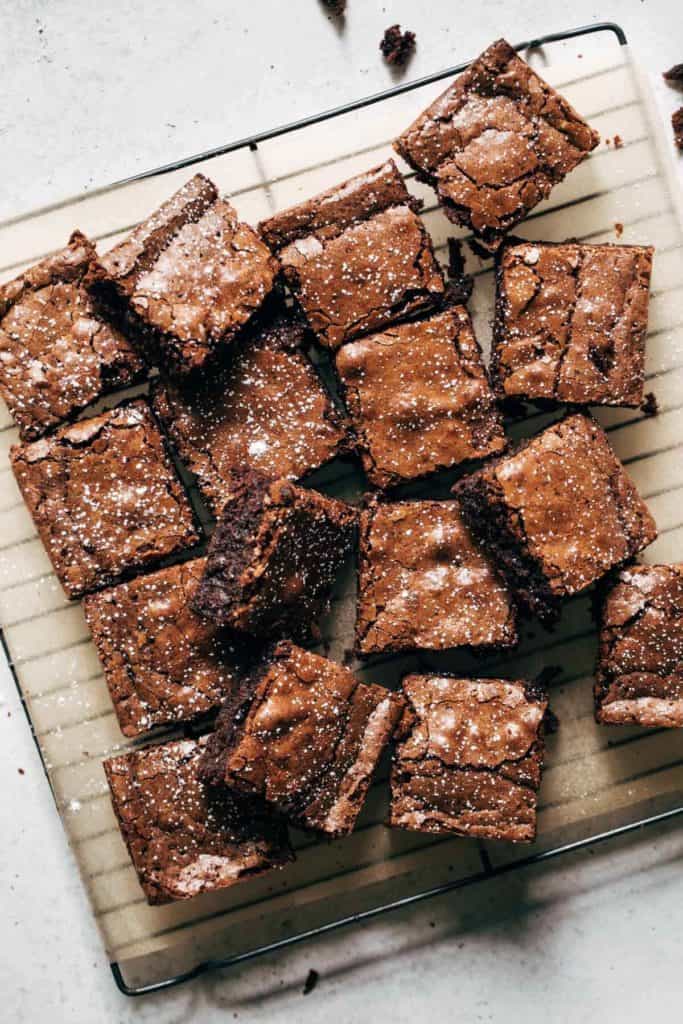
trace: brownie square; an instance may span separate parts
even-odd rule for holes
[[[352,548],[356,533],[357,516],[354,509],[342,502],[294,485],[286,480],[270,481],[262,474],[250,469],[234,474],[227,490],[222,514],[210,542],[205,571],[192,603],[197,612],[216,624],[260,636],[287,635],[309,637],[315,621],[327,608],[330,591],[339,570]]]
[[[110,788],[113,807],[144,894],[151,905],[186,899],[230,886],[293,860],[285,825],[266,811],[262,804],[243,799],[227,790],[218,791],[204,786],[198,776],[198,766],[207,741],[205,737],[197,741],[188,739],[143,748],[105,761],[103,765]]]
[[[122,242],[101,258],[89,277],[90,288],[135,328],[150,362],[160,358],[169,370],[183,377],[203,367],[207,360],[232,340],[272,290],[278,265],[251,226],[239,221],[236,212],[227,200],[220,198],[214,184],[198,173]]]
[[[486,554],[475,541],[463,521],[458,501],[406,501],[387,503],[374,500],[361,512],[360,531],[359,581],[356,641],[359,652],[366,655],[418,649],[437,650],[458,647],[507,647],[516,643],[515,612],[512,597]]]
[[[503,246],[497,257],[496,276],[497,288],[491,375],[500,397],[589,404],[640,406],[643,401],[645,343],[653,249],[647,246],[591,245],[571,242],[559,243],[516,242]]]
[[[22,440],[35,440],[57,425],[72,418],[87,406],[111,391],[131,385],[146,375],[144,365],[122,333],[101,317],[84,285],[84,279],[95,258],[95,248],[80,232],[73,232],[66,248],[43,260],[0,288],[0,391],[19,430]]]
[[[460,500],[466,521],[475,535],[484,543],[505,575],[514,594],[527,607],[549,621],[556,617],[559,600],[584,590],[611,569],[623,563],[654,540],[657,534],[655,522],[598,424],[586,415],[575,413],[523,443],[516,452],[494,460],[456,484],[454,491]]]
[[[502,423],[467,311],[463,306],[453,306],[426,318],[405,323],[346,344],[336,353],[336,365],[361,451],[364,469],[371,483],[380,488],[390,487],[469,460],[500,453],[506,444]]]
[[[667,565],[636,565],[622,570],[605,596],[601,611],[600,646],[596,670],[595,699],[596,720],[603,724],[632,724],[650,727],[683,727],[683,564]]]
[[[260,231],[279,261],[288,284],[322,345],[332,349],[366,332],[376,330],[411,313],[433,306],[444,293],[443,275],[435,259],[431,241],[415,211],[418,202],[411,197],[394,162],[390,161],[324,192],[259,224]]]
[[[148,574],[84,598],[84,613],[103,666],[105,677],[122,731],[127,736],[136,737],[156,727],[188,721],[218,708],[237,686],[240,672],[244,670],[248,653],[243,642],[226,634],[197,616],[189,606],[205,566],[205,559],[199,558]]]
[[[75,598],[149,566],[199,541],[191,507],[169,460],[160,433],[145,399],[138,399],[98,416],[62,428],[48,438],[11,448],[11,461],[14,474],[60,582],[69,598]]]
[[[445,213],[451,220],[470,229],[482,248],[494,253],[507,231],[520,221],[599,143],[599,136],[557,91],[535,73],[504,39],[493,43],[431,104],[395,142],[395,150],[436,190]]]
[[[540,785],[544,751],[543,721],[548,707],[547,695],[526,682],[497,679],[474,679],[432,675],[409,675],[403,680],[402,691],[408,704],[397,732],[391,776],[390,825],[416,831],[529,843],[536,837],[537,793]]]
[[[362,683],[345,667],[286,642],[280,642],[246,682],[238,702],[229,702],[218,718],[216,731],[210,739],[202,767],[202,777],[216,785],[225,783],[242,792],[262,797],[296,826],[335,837],[351,833],[364,802],[374,769],[402,713],[402,698],[379,686]]]
[[[301,348],[305,333],[300,323],[280,308],[263,318],[259,316],[247,327],[231,361],[194,388],[181,387],[165,381],[154,392],[153,404],[180,457],[196,476],[199,490],[214,515],[219,514],[231,472],[243,466],[253,467],[271,478],[301,478],[348,449],[346,420],[336,409],[317,372]]]

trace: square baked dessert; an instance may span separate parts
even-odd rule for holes
[[[549,622],[557,616],[559,600],[581,592],[610,570],[631,558],[655,539],[657,532],[654,520],[598,424],[588,416],[575,413],[522,443],[516,451],[487,463],[480,470],[458,482],[454,489],[469,527],[490,552],[520,602]]]
[[[601,610],[600,647],[596,669],[595,700],[596,721],[603,724],[624,724],[651,727],[683,727],[683,564],[666,565],[636,565],[623,569],[605,595]]]
[[[546,693],[529,682],[498,679],[475,679],[436,675],[410,675],[403,679],[402,690],[407,706],[397,732],[391,776],[390,825],[416,831],[530,843],[536,836],[537,802],[544,756],[544,719],[548,706]]]
[[[56,426],[73,418],[86,407],[111,391],[129,386],[145,376],[145,365],[121,332],[102,318],[84,285],[84,279],[95,259],[95,248],[81,232],[74,232],[63,250],[46,258],[0,288],[0,391],[19,430],[22,440],[35,440]]]
[[[506,444],[502,423],[467,311],[463,306],[452,306],[430,316],[388,328],[344,345],[336,354],[336,366],[369,481],[378,488],[387,488],[471,460],[501,453]]]
[[[194,613],[189,604],[195,592],[205,566],[205,559],[199,558],[154,572],[86,597],[83,608],[104,670],[105,678],[122,732],[128,737],[136,737],[156,727],[190,721],[219,707],[237,686],[240,672],[244,670],[249,653],[242,641],[227,635]]]
[[[395,164],[391,160],[260,223],[259,228],[267,244],[277,256],[287,282],[322,345],[334,350],[346,341],[431,306],[443,295],[445,284],[430,239],[416,211],[419,202],[411,197]]]
[[[198,173],[123,241],[99,259],[88,279],[94,294],[114,310],[137,337],[149,362],[160,359],[169,371],[184,376],[202,368],[215,353],[231,343],[272,290],[278,265],[251,226],[239,221],[237,213],[226,199],[219,197],[215,184]]]
[[[212,536],[208,551],[206,568],[192,603],[195,610],[215,624],[259,636],[310,636],[318,617],[327,609],[331,589],[339,570],[351,551],[356,537],[357,513],[351,506],[285,480],[272,481],[257,471],[246,469],[232,474],[221,517]]]
[[[302,349],[306,334],[300,322],[279,306],[271,306],[267,314],[259,315],[246,327],[231,359],[195,387],[176,385],[168,381],[159,384],[154,391],[152,406],[164,425],[180,458],[196,477],[199,491],[214,515],[219,514],[231,472],[247,465],[272,478],[301,478],[350,448],[345,418],[337,410],[318,373]]]
[[[458,647],[484,648],[509,647],[517,643],[516,615],[512,596],[486,553],[473,538],[463,520],[458,502],[421,500],[388,503],[374,499],[367,504],[360,516],[358,595],[356,643],[359,653],[366,655],[409,650],[439,650]]]
[[[199,539],[190,503],[173,468],[146,399],[137,399],[103,414],[60,429],[49,437],[11,448],[11,464],[20,489],[56,573],[68,597],[75,598],[154,565],[163,558],[194,545]]]
[[[218,717],[216,731],[210,738],[202,764],[202,778],[215,785],[225,784],[244,793],[263,798],[276,810],[284,814],[293,825],[335,838],[352,832],[379,758],[402,714],[402,698],[380,686],[361,683],[346,667],[283,641],[279,643],[245,682],[238,700],[229,701]]]
[[[483,249],[494,253],[507,231],[522,220],[557,184],[598,145],[599,136],[557,91],[545,82],[502,38],[489,47],[431,104],[395,142],[395,149],[436,191],[446,214],[452,221],[470,229]]]
[[[224,888],[284,865],[294,859],[290,848],[285,824],[266,810],[262,803],[244,799],[226,790],[217,791],[204,785],[198,777],[198,766],[207,741],[205,737],[197,741],[188,739],[150,746],[106,760],[103,765],[110,788],[113,807],[125,842],[146,898],[151,905],[186,899]]]
[[[492,378],[500,397],[585,404],[640,406],[643,401],[645,344],[653,253],[652,247],[600,244],[527,242],[516,240],[501,247],[496,262],[496,306],[492,355]]]

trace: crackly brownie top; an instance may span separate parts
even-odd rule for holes
[[[650,725],[683,725],[683,564],[635,566],[622,570],[605,600],[602,612],[596,693],[599,720],[609,722],[631,722]]]
[[[132,859],[148,901],[153,904],[186,898],[228,886],[292,859],[285,828],[258,804],[242,800],[227,790],[209,790],[198,780],[197,769],[206,739],[175,741],[145,748],[105,761],[104,766],[111,791],[113,805]]]
[[[644,352],[653,251],[651,247],[565,243],[559,244],[520,242],[503,247],[497,271],[498,288],[494,353],[494,375],[501,394],[579,403],[641,405],[643,398]]]
[[[598,144],[599,137],[560,94],[541,79],[505,40],[499,40],[488,48],[396,141],[396,149],[412,166],[436,184],[441,199],[457,221],[470,227],[487,247],[495,249],[505,232],[548,194],[553,184],[560,180]]]
[[[187,467],[197,476],[199,488],[214,514],[219,514],[232,471],[241,466],[250,466],[273,478],[299,478],[330,460],[346,448],[347,434],[344,418],[338,413],[312,364],[301,350],[305,335],[300,323],[282,310],[249,326],[232,359],[198,386],[182,388],[167,382],[155,389],[153,404]]]
[[[541,567],[550,588],[558,596],[576,593],[656,539],[656,526],[645,504],[611,448],[605,434],[595,421],[581,413],[568,417],[534,437],[513,454],[501,457],[479,471],[495,502],[501,503],[509,510],[510,528]]]
[[[336,355],[336,366],[344,387],[345,399],[361,445],[365,470],[371,482],[383,488],[468,460],[502,452],[505,446],[505,435],[467,310],[457,305],[424,319],[393,327],[345,345]]]
[[[103,320],[94,307],[83,281],[95,257],[95,248],[80,232],[74,232],[66,248],[40,262],[0,288],[0,389],[24,440],[36,439],[54,426],[68,419],[109,391],[129,385],[144,375],[143,363],[121,332]]]
[[[165,452],[162,439],[146,400],[137,400],[61,429],[48,438],[12,448],[12,465],[20,487],[59,578],[70,597],[75,597],[106,583],[110,583],[129,570],[142,567],[197,541],[191,508]]]
[[[219,719],[217,733],[208,750],[207,761],[215,765],[228,782],[249,793],[258,794],[289,815],[299,825],[337,835],[351,830],[363,801],[372,772],[401,714],[402,700],[382,687],[361,683],[347,668],[286,642],[280,642],[256,675],[254,688],[235,724],[234,709],[229,708],[227,717]]]
[[[515,616],[511,595],[496,573],[492,564],[464,526],[457,501],[403,501],[390,504],[374,501],[361,513],[361,527],[357,642],[362,653],[407,649],[441,649],[460,646],[509,645],[516,641]]]
[[[104,668],[105,676],[123,733],[128,736],[136,736],[156,726],[190,720],[219,706],[235,687],[245,660],[243,646],[237,639],[228,637],[193,612],[189,604],[205,566],[205,559],[199,558],[139,577],[85,598],[84,612]]]
[[[334,349],[345,341],[432,304],[444,293],[443,277],[433,254],[431,241],[414,209],[416,201],[411,198],[393,160],[377,167],[259,224],[260,230],[267,243],[276,252],[290,286],[322,344]]]
[[[134,312],[159,333],[162,355],[176,372],[185,374],[201,366],[221,341],[229,341],[260,306],[272,288],[278,266],[255,231],[239,220],[236,212],[226,200],[218,197],[215,186],[201,175],[196,175],[155,213],[135,229],[130,237],[101,259],[99,269],[93,276],[95,282],[111,282],[128,300]]]

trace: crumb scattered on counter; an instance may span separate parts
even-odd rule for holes
[[[416,34],[410,31],[402,32],[399,24],[395,24],[386,29],[379,48],[385,59],[389,64],[400,67],[406,63],[416,48]]]
[[[658,415],[659,409],[656,396],[653,391],[646,394],[646,395],[641,407],[641,411],[647,416],[653,417]]]
[[[673,66],[663,73],[663,78],[670,84],[683,86],[683,63],[680,63]]]
[[[308,995],[316,988],[319,978],[319,973],[314,969],[310,969],[306,978],[303,990],[303,995]]]
[[[623,223],[619,222],[615,222],[614,229],[615,227],[615,232],[618,238],[622,237],[624,231],[624,227]]]
[[[23,776],[24,774],[25,776],[25,770],[21,767],[17,769],[18,773]]]
[[[683,106],[673,113],[671,118],[674,135],[674,139],[676,146],[683,151]]]

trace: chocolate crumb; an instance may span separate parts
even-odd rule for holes
[[[674,135],[674,140],[677,147],[683,150],[683,106],[673,113],[671,118]]]
[[[319,978],[319,973],[314,969],[310,969],[306,978],[302,995],[308,995],[316,988]]]
[[[613,139],[613,144],[615,149],[619,149],[623,147],[623,141],[620,135],[616,134]]]
[[[623,223],[619,222],[615,222],[614,229],[615,227],[615,232],[618,238],[622,237],[624,231],[624,227]]]
[[[323,5],[334,15],[341,18],[345,13],[347,4],[347,0],[322,0]]]
[[[388,63],[400,67],[406,63],[416,48],[416,34],[410,31],[402,32],[399,24],[395,24],[386,29],[379,47],[381,52]]]
[[[683,63],[680,63],[673,66],[662,74],[664,79],[668,83],[675,86],[683,86]]]
[[[646,416],[653,417],[658,415],[659,409],[657,399],[654,392],[648,392],[641,406],[641,410]]]
[[[22,768],[18,768],[17,770],[20,775],[25,775],[25,770]]]

